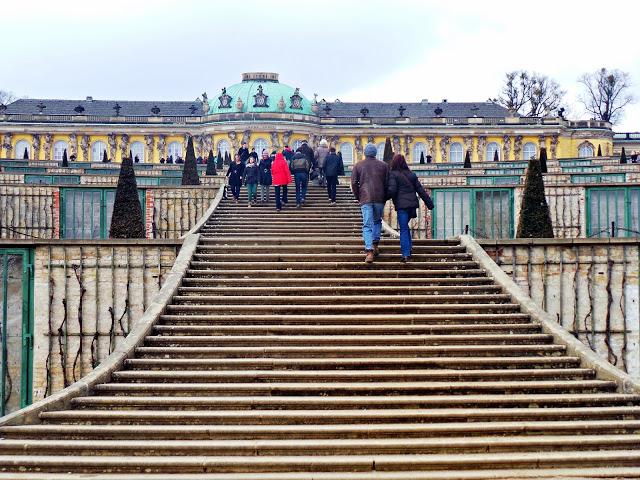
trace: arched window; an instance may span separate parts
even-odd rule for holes
[[[129,149],[133,158],[134,162],[137,156],[139,163],[143,163],[145,162],[144,147],[143,143],[138,141],[137,141],[130,144]]]
[[[420,142],[418,142],[413,146],[412,153],[412,159],[411,161],[416,164],[420,163],[421,154],[424,158],[425,164],[426,162],[426,147],[424,143]]]
[[[259,158],[261,158],[261,154],[263,149],[268,149],[268,145],[267,141],[261,138],[259,138],[254,141],[253,147],[258,155]]]
[[[578,156],[582,158],[587,157],[593,157],[594,155],[594,150],[593,146],[589,143],[584,143],[579,147]]]
[[[175,141],[168,144],[168,157],[172,157],[172,159],[174,162],[179,158],[177,157],[182,157],[182,144],[179,142]]]
[[[488,161],[493,161],[494,159],[495,152],[497,152],[498,160],[500,160],[500,148],[497,142],[492,142],[487,145],[486,150],[486,155],[485,160]]]
[[[377,151],[376,158],[379,160],[383,160],[384,158],[384,156],[385,142],[380,142],[382,143],[377,144]]]
[[[14,158],[22,159],[25,158],[25,148],[26,150],[28,158],[31,158],[31,146],[29,142],[25,140],[21,140],[16,143],[14,153]]]
[[[524,144],[523,149],[523,160],[529,160],[536,157],[537,151],[536,145],[532,142],[528,142]]]
[[[462,163],[463,161],[463,148],[462,144],[458,142],[455,142],[450,144],[450,157],[449,161],[455,163]]]
[[[340,145],[340,151],[342,156],[343,164],[345,165],[349,165],[353,163],[353,147],[351,143],[345,142]]]
[[[103,159],[103,155],[106,150],[106,144],[101,141],[97,141],[93,143],[91,151],[91,162],[101,162]]]
[[[302,145],[302,140],[295,140],[291,146],[292,150],[295,151]]]
[[[226,153],[230,153],[231,149],[230,144],[228,141],[224,140],[220,140],[217,144],[217,150],[215,153],[217,154],[218,150],[224,159]]]
[[[53,160],[58,162],[62,162],[65,149],[67,151],[67,158],[69,157],[68,146],[67,142],[61,140],[55,142],[53,146]]]

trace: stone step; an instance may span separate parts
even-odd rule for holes
[[[252,253],[246,252],[223,252],[213,253],[197,251],[193,257],[194,260],[203,261],[241,261],[253,263],[255,262],[270,261],[286,262],[299,261],[328,262],[362,260],[362,253],[358,250],[347,253],[338,253],[315,251],[317,252],[291,253],[286,252],[274,253],[268,252],[264,253],[256,252]],[[474,263],[469,254],[434,254],[412,253],[411,258],[412,262],[417,262],[429,264],[433,262],[440,262],[449,264],[460,261]],[[383,253],[382,251],[377,261],[391,261],[400,262],[401,256],[399,251]]]
[[[439,402],[439,396],[363,397],[287,397],[283,396],[265,397],[196,396],[192,397],[168,396],[104,396],[78,397],[72,401],[73,410],[60,410],[40,413],[40,419],[49,424],[110,424],[189,425],[250,425],[353,424],[372,425],[390,423],[448,423],[453,426],[481,422],[512,421],[545,421],[640,420],[640,407],[637,396],[614,394],[551,395],[547,394],[523,394],[519,395],[494,395],[442,396]]]
[[[355,243],[341,245],[326,243],[316,243],[310,242],[294,244],[282,244],[274,245],[270,243],[268,247],[270,252],[318,252],[329,253],[352,252],[355,250],[362,249],[362,241]],[[244,243],[236,242],[232,242],[221,240],[207,243],[203,243],[197,247],[197,252],[208,253],[223,253],[228,251],[239,252],[254,252],[265,247],[262,243],[251,239],[246,239],[250,241]],[[446,256],[465,253],[463,247],[437,247],[414,245],[412,251],[414,255],[421,254],[441,255]],[[383,254],[390,254],[399,252],[399,244],[388,244],[382,243],[379,248]]]
[[[323,304],[327,303],[334,304],[338,302],[342,305],[358,304],[368,302],[379,304],[385,304],[390,303],[396,306],[408,303],[415,304],[419,303],[426,304],[438,303],[443,304],[457,303],[462,304],[503,304],[511,302],[511,295],[498,293],[454,295],[442,294],[421,294],[413,293],[412,295],[398,294],[377,295],[373,294],[367,295],[344,294],[338,295],[276,295],[268,296],[268,305],[274,305],[285,304],[290,305]],[[216,295],[197,295],[179,294],[174,296],[172,300],[173,304],[214,305],[222,303],[227,306],[248,303],[252,304],[262,302],[267,303],[265,296],[257,295],[248,295],[224,297]]]
[[[413,247],[425,247],[449,250],[462,251],[466,251],[457,240],[437,239],[413,239]],[[319,245],[324,245],[328,244],[341,246],[354,245],[362,246],[362,239],[358,236],[349,236],[345,237],[335,236],[319,236],[314,239],[313,243]],[[222,242],[224,244],[260,244],[258,241],[249,237],[214,237],[202,237],[198,245],[205,245]],[[285,237],[277,236],[273,236],[263,240],[268,241],[270,245],[300,245],[300,239],[289,239]],[[388,246],[399,247],[399,239],[383,238],[380,244],[381,248]]]
[[[245,383],[194,383],[154,383],[115,383],[99,384],[94,387],[95,394],[135,396],[152,396],[166,394],[177,396],[191,396],[278,395],[360,396],[375,395],[431,395],[489,393],[517,394],[522,393],[580,393],[613,392],[617,387],[616,382],[601,380],[539,380],[488,381],[432,381],[428,383],[407,381],[345,382],[335,381],[309,382],[299,383],[295,382]]]
[[[640,432],[640,420],[591,420],[569,421],[559,420],[555,421],[508,421],[453,423],[419,423],[357,424],[237,425],[144,425],[101,425],[98,429],[95,425],[75,424],[46,424],[0,427],[0,435],[4,438],[72,439],[93,439],[97,440],[118,439],[132,439],[179,440],[186,437],[192,440],[280,439],[385,438],[418,438],[499,435],[533,435],[537,434],[556,435],[570,434],[580,435],[586,432],[605,434],[636,433]]]
[[[398,270],[390,268],[380,269],[376,266],[369,268],[355,269],[313,270],[308,268],[292,270],[238,267],[215,270],[208,269],[209,268],[189,268],[186,273],[185,281],[193,278],[222,277],[237,279],[244,278],[258,281],[261,278],[272,277],[307,278],[312,275],[316,278],[327,277],[333,279],[339,277],[353,282],[364,281],[383,280],[387,282],[400,281],[405,282],[409,281],[421,284],[445,279],[450,282],[451,277],[458,278],[460,282],[472,281],[491,282],[484,270],[479,268],[455,269],[425,269],[415,268]]]
[[[210,271],[246,268],[249,264],[253,269],[305,270],[309,269],[322,270],[340,270],[361,269],[372,270],[397,269],[402,265],[404,272],[418,270],[469,270],[478,271],[478,264],[474,261],[428,261],[410,262],[404,265],[397,261],[386,261],[382,258],[373,264],[365,264],[363,254],[360,261],[350,261],[346,260],[341,262],[320,260],[316,261],[309,260],[305,261],[254,261],[250,262],[242,261],[200,261],[194,260],[190,262],[191,268],[198,269],[205,269]]]
[[[305,288],[316,288],[325,286],[351,288],[358,289],[374,287],[379,288],[436,288],[443,286],[457,286],[464,289],[467,285],[472,286],[493,286],[493,280],[487,276],[477,277],[430,277],[426,276],[420,277],[407,276],[402,278],[398,277],[383,276],[383,271],[379,277],[350,278],[340,277],[294,277],[290,278],[282,277],[269,277],[271,272],[263,271],[265,276],[258,278],[222,278],[188,277],[183,278],[182,284],[199,288],[209,288],[228,287],[234,289],[238,287],[250,287],[271,288],[264,285],[274,286],[274,278],[277,278],[278,288],[289,288],[293,286],[300,288],[299,285],[314,285]]]
[[[530,318],[528,314],[522,313],[484,314],[448,314],[392,314],[378,315],[374,314],[353,316],[336,314],[328,315],[273,315],[269,314],[257,315],[246,314],[242,315],[173,315],[165,314],[160,316],[160,323],[180,325],[187,324],[193,325],[204,324],[209,326],[216,325],[229,325],[233,326],[250,325],[272,325],[281,326],[302,324],[307,325],[342,325],[348,322],[354,325],[394,325],[401,324],[441,326],[445,328],[449,325],[478,325],[491,324],[495,325],[518,324],[530,324]]]
[[[520,334],[541,333],[541,326],[535,323],[523,324],[489,324],[459,325],[455,324],[447,325],[358,325],[354,324],[332,325],[242,325],[235,324],[223,325],[195,325],[186,317],[182,323],[167,325],[163,323],[153,327],[153,333],[160,335],[207,335],[211,336],[230,335],[238,336],[243,335],[255,336],[260,335],[348,335],[420,335],[463,334],[467,335],[480,334]]]
[[[305,346],[258,346],[250,347],[224,346],[166,346],[145,346],[137,347],[136,351],[141,354],[161,354],[178,358],[326,358],[369,357],[373,356],[384,358],[403,356],[424,357],[453,357],[464,356],[468,357],[519,356],[528,355],[533,356],[564,355],[566,351],[565,345],[549,344],[527,345],[520,344],[488,345],[388,345],[368,345],[314,346],[313,350]]]
[[[366,455],[336,455],[320,456],[316,455],[240,456],[119,456],[9,455],[0,455],[0,470],[40,471],[45,468],[47,472],[67,472],[71,470],[85,472],[140,473],[228,473],[249,472],[253,474],[265,472],[306,472],[307,479],[310,472],[335,472],[408,471],[461,470],[523,468],[598,467],[605,465],[609,467],[622,466],[635,467],[640,464],[640,450],[584,450],[577,451],[511,452],[464,454],[456,453],[450,454]]]
[[[227,370],[238,371],[244,369],[269,370],[284,369],[295,371],[310,371],[332,368],[339,370],[344,369],[354,370],[369,369],[393,369],[397,371],[426,368],[454,369],[458,370],[483,369],[487,370],[494,369],[535,368],[543,369],[552,368],[575,368],[580,366],[580,359],[576,357],[475,357],[424,358],[408,357],[386,358],[300,358],[280,359],[276,358],[202,359],[156,357],[141,354],[135,358],[127,359],[124,364],[129,370],[174,369],[179,371],[188,370]]]
[[[269,286],[247,285],[243,287],[210,287],[200,286],[178,287],[178,295],[225,296],[247,296],[259,294],[263,297],[277,296],[295,291],[298,296],[319,294],[337,296],[335,295],[372,293],[379,294],[397,294],[402,293],[406,295],[417,294],[449,295],[454,293],[459,295],[472,294],[495,294],[501,292],[502,288],[497,285],[412,285],[406,286],[380,285],[373,287],[368,285],[364,286],[342,285],[333,286],[329,289],[324,289],[317,286],[293,285],[287,286]]]
[[[595,371],[587,368],[533,369],[519,369],[513,368],[500,370],[455,370],[451,369],[427,370],[416,369],[412,370],[318,370],[308,371],[286,370],[239,370],[235,371],[201,370],[143,370],[139,369],[114,372],[112,376],[113,381],[126,383],[131,382],[148,383],[155,382],[170,383],[174,382],[185,383],[201,383],[210,382],[214,383],[269,382],[323,382],[327,383],[352,381],[361,382],[399,381],[406,382],[491,380],[495,381],[530,380],[582,380],[595,378]]]
[[[3,455],[20,455],[107,456],[134,455],[145,456],[181,456],[185,457],[207,455],[234,456],[246,456],[249,463],[257,456],[313,455],[318,456],[348,455],[421,454],[464,454],[490,452],[568,452],[581,449],[598,450],[635,449],[640,445],[640,434],[626,433],[627,434],[568,435],[486,436],[465,438],[439,437],[426,438],[322,439],[266,439],[234,440],[230,439],[196,440],[190,439],[170,440],[144,439],[140,440],[122,439],[115,440],[99,439],[66,440],[46,439],[39,440],[25,439],[7,439],[3,441]],[[640,451],[635,457],[640,461]]]

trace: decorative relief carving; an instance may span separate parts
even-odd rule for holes
[[[51,160],[50,156],[52,144],[52,140],[53,136],[51,134],[47,133],[44,137],[44,143],[43,147],[44,153],[44,159],[47,160]]]
[[[39,155],[40,145],[41,142],[39,134],[33,134],[32,137],[33,157],[33,159],[38,159]]]
[[[405,155],[407,158],[408,156],[409,158],[411,145],[413,141],[413,137],[409,135],[408,135],[404,137]]]
[[[238,143],[237,134],[235,131],[231,131],[227,133],[227,135],[231,142],[233,149],[236,150],[238,149]]]
[[[539,150],[543,148],[546,148],[546,138],[544,135],[540,135],[538,138],[538,144]]]
[[[13,148],[11,142],[12,138],[12,134],[10,133],[5,133],[3,142],[4,142],[2,146],[6,149],[6,154],[7,158],[11,158],[11,152]]]
[[[115,161],[116,153],[116,133],[113,133],[113,132],[108,134],[109,156],[109,158],[112,162]]]
[[[146,154],[146,158],[147,158],[149,162],[151,162],[153,158],[154,148],[154,139],[153,135],[145,135],[144,137],[146,148],[147,153]],[[160,155],[161,158],[164,158],[163,155]]]
[[[129,150],[128,152],[129,142],[129,138],[128,134],[123,134],[121,135],[120,144],[121,158],[125,159],[124,158],[129,156]]]
[[[401,153],[400,143],[400,139],[399,136],[393,136],[392,139],[392,146],[394,154]]]
[[[503,160],[508,160],[510,159],[511,149],[511,137],[508,135],[504,135],[503,138]]]
[[[302,105],[302,98],[300,94],[299,93],[299,88],[296,88],[293,95],[290,98],[291,102],[290,107],[292,109],[302,110],[303,106]]]
[[[290,139],[293,134],[293,131],[291,130],[287,131],[286,130],[283,134],[283,145],[289,145]]]
[[[268,108],[268,95],[264,94],[262,85],[258,85],[258,90],[256,94],[254,96],[254,108]]]
[[[443,136],[440,141],[439,143],[442,162],[447,162],[448,156],[448,147],[450,143],[450,137],[448,136]]]
[[[477,154],[479,161],[483,160],[485,156],[485,152],[487,141],[487,140],[486,136],[478,136],[477,141]]]
[[[274,132],[276,131],[270,133],[271,142],[272,148],[273,150],[277,150],[280,149],[279,141],[279,137],[278,132]]]
[[[464,136],[466,137],[463,137],[464,151],[465,158],[468,151],[471,158],[472,156],[473,148],[473,144],[474,138],[471,136]]]
[[[242,141],[244,143],[249,143],[250,136],[251,134],[251,130],[246,130],[243,132]]]
[[[167,158],[166,145],[166,135],[158,135],[157,140],[157,149],[159,152],[161,158]]]
[[[522,145],[523,137],[520,135],[518,135],[514,137],[514,159],[517,160],[522,160],[521,156],[522,150]]]
[[[559,140],[558,135],[553,135],[551,136],[550,145],[550,155],[552,160],[556,160],[557,158],[557,150],[558,142]]]
[[[308,143],[311,148],[315,148],[316,139],[316,135],[311,133],[308,136]]]
[[[90,139],[88,135],[82,135],[80,142],[80,147],[83,155],[83,159],[86,161],[90,160],[89,155],[89,141]]]
[[[435,155],[435,137],[433,136],[430,136],[426,137],[427,146],[427,150],[426,154],[431,156],[433,158]]]
[[[219,102],[219,109],[224,109],[231,108],[231,105],[232,97],[228,95],[226,91],[226,87],[223,87],[221,96],[218,97]]]
[[[358,136],[356,136],[354,142],[355,149],[357,154],[360,155],[362,155],[362,137]]]

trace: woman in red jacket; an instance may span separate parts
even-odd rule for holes
[[[277,153],[271,168],[272,178],[272,183],[275,189],[276,209],[279,212],[282,208],[282,204],[288,204],[287,191],[287,185],[291,183],[292,179],[289,167],[282,153]]]

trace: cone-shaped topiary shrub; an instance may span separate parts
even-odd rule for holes
[[[28,161],[29,157],[28,148],[25,147],[23,155],[23,159],[27,159]]]
[[[622,147],[621,152],[620,160],[620,164],[627,164],[627,159],[625,149],[625,147]]]
[[[216,160],[217,165],[216,165],[218,170],[222,170],[223,168],[223,158],[220,150],[218,150],[217,161]]]
[[[597,154],[598,157],[602,157],[602,154],[601,145],[598,145]]]
[[[145,227],[143,217],[143,212],[138,194],[135,173],[133,166],[133,162],[131,158],[124,158],[122,162],[115,197],[110,229],[110,238],[145,238]]]
[[[64,149],[62,159],[62,164],[61,162],[62,167],[67,167],[69,166],[68,162],[67,151],[68,150]]]
[[[467,150],[465,154],[465,156],[463,168],[472,168],[470,156],[470,152]]]
[[[540,150],[540,153],[539,158],[541,171],[544,175],[544,173],[548,173],[547,166],[547,155],[546,148],[542,147]]]
[[[200,181],[199,179],[196,160],[193,143],[193,138],[189,137],[183,169],[182,176],[182,185],[200,185]]]
[[[214,176],[217,175],[216,166],[216,160],[213,154],[212,150],[210,150],[208,155],[207,162],[206,175],[210,175]]]
[[[493,159],[494,162],[498,162],[499,160],[498,150],[494,150]]]
[[[106,150],[107,149],[103,150],[103,155],[102,162],[104,163],[108,163],[109,161],[109,159],[108,159]]]
[[[517,238],[553,238],[554,234],[548,205],[546,199],[543,177],[539,160],[532,158],[529,162],[526,177],[519,218],[519,223],[517,233]]]
[[[385,145],[383,157],[383,161],[388,164],[389,166],[393,158],[394,154],[394,153],[392,149],[391,141],[389,137],[387,137],[385,143]]]
[[[419,163],[421,164],[425,164],[425,162],[424,151],[421,151],[420,156],[420,158]]]

